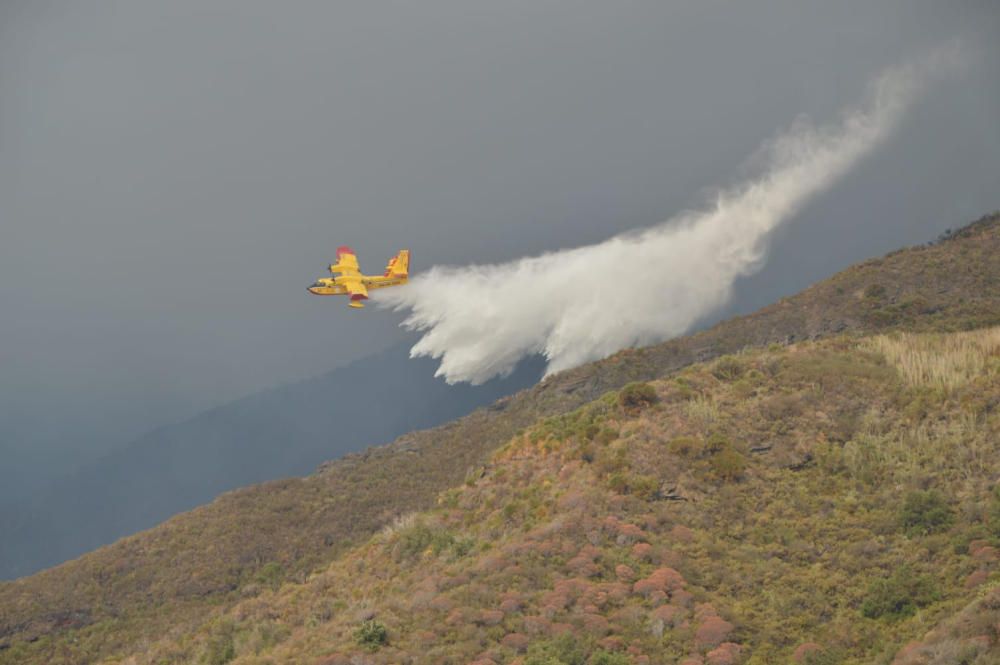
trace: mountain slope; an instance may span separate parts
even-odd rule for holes
[[[22,659],[75,662],[83,652],[93,657],[125,652],[135,641],[195,626],[213,604],[231,604],[255,585],[305,580],[310,572],[325,565],[403,513],[431,508],[438,493],[461,483],[471,468],[484,463],[496,448],[542,417],[565,413],[633,380],[658,378],[692,363],[749,346],[786,342],[852,331],[868,332],[898,327],[949,330],[1000,322],[1000,217],[992,216],[933,246],[908,249],[855,267],[756,314],[727,321],[707,331],[646,349],[622,352],[609,359],[567,372],[444,427],[410,434],[391,444],[326,465],[317,475],[248,488],[222,496],[211,504],[173,519],[151,531],[128,538],[59,567],[0,587],[0,638]]]
[[[180,663],[230,653],[232,662],[511,663],[527,651],[527,663],[647,663],[651,662],[768,663],[813,662],[880,663],[973,601],[999,572],[1000,498],[988,490],[1000,470],[992,443],[1000,433],[1000,331],[999,327],[962,333],[827,340],[740,354],[689,368],[669,379],[627,387],[568,415],[544,420],[497,451],[478,476],[439,495],[436,509],[408,516],[315,574],[271,592],[261,584],[232,608],[215,613],[195,631],[131,652],[137,663]],[[1000,656],[1000,625],[978,615],[993,606],[972,609],[938,633],[960,633],[949,648],[967,657],[943,662],[988,663]],[[949,630],[953,623],[973,625],[973,630]]]
[[[308,473],[322,462],[416,429],[441,424],[536,382],[542,371],[540,362],[526,363],[509,377],[480,386],[450,385],[433,377],[434,362],[428,359],[409,360],[406,343],[308,380],[258,393],[209,411],[181,424],[161,428],[65,478],[19,511],[20,521],[8,530],[0,546],[0,577],[14,577],[56,564],[209,501],[223,491],[271,479]]]

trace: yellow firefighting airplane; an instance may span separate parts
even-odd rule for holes
[[[383,275],[379,276],[369,276],[361,273],[356,255],[350,247],[342,246],[337,249],[337,263],[329,266],[329,270],[335,277],[321,278],[307,290],[316,295],[341,295],[350,294],[350,307],[361,308],[365,305],[360,301],[368,299],[368,290],[405,284],[408,280],[409,250],[402,250],[390,260]]]

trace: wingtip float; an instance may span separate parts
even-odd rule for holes
[[[365,275],[361,273],[356,254],[350,247],[342,246],[336,250],[337,262],[329,266],[331,277],[321,278],[307,289],[314,295],[350,295],[349,307],[362,309],[364,300],[368,299],[368,290],[407,284],[409,268],[409,250],[405,249],[398,252],[388,263],[383,275]]]

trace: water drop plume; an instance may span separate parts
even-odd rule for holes
[[[829,187],[890,136],[924,84],[936,73],[949,69],[956,59],[954,48],[941,50],[920,61],[885,71],[872,81],[861,105],[844,111],[838,123],[817,127],[804,118],[762,146],[755,158],[755,175],[740,184],[719,191],[704,209],[684,212],[656,226],[610,238],[598,244],[557,251],[500,264],[457,267],[438,266],[417,275],[404,287],[377,292],[377,304],[409,312],[402,325],[423,333],[410,355],[439,358],[438,374],[450,382],[480,383],[498,375],[507,375],[525,355],[544,354],[549,374],[607,356],[625,347],[655,343],[684,333],[729,301],[735,280],[761,268],[770,236],[775,229],[795,216],[812,198]]]

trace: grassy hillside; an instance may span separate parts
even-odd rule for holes
[[[233,652],[246,656],[243,633],[225,623],[233,618],[221,614],[219,639],[202,622],[224,609],[311,588],[317,571],[354,578],[384,575],[357,563],[340,569],[344,561],[363,561],[358,549],[379,546],[368,538],[407,513],[431,509],[442,492],[471,481],[471,490],[497,482],[495,471],[483,467],[499,447],[541,419],[567,413],[631,381],[664,377],[687,365],[744,349],[837,335],[839,347],[815,346],[824,352],[846,354],[846,365],[884,351],[856,348],[857,342],[842,335],[890,330],[959,330],[1000,323],[1000,216],[988,217],[934,246],[911,248],[856,266],[795,296],[747,317],[730,320],[707,331],[650,348],[622,352],[609,359],[560,374],[539,385],[442,428],[413,433],[391,444],[326,465],[312,476],[251,487],[224,495],[213,503],[46,572],[0,586],[0,662],[78,662],[139,652],[165,634],[188,656],[212,660],[211,643],[229,655],[226,633],[232,638]],[[859,431],[872,436],[865,419],[872,399],[893,393],[900,379],[892,365],[871,360],[878,394],[844,395],[842,404],[821,408],[822,420],[779,427],[784,401],[790,409],[805,408],[783,392],[798,390],[793,382],[779,390],[779,376],[765,373],[770,415],[748,412],[745,424],[737,414],[722,413],[713,386],[688,387],[678,404],[692,429],[691,469],[683,473],[670,455],[649,456],[650,472],[634,487],[632,456],[645,448],[617,443],[622,466],[613,491],[593,463],[580,460],[581,488],[592,482],[596,509],[614,517],[617,504],[628,505],[644,494],[653,508],[670,507],[692,519],[676,523],[695,532],[689,545],[707,548],[712,560],[722,555],[716,531],[744,534],[749,527],[712,526],[746,500],[760,507],[780,483],[766,474],[783,474],[795,467],[818,485],[788,486],[780,496],[791,505],[772,535],[731,543],[740,575],[751,574],[760,549],[811,539],[809,514],[831,516],[831,507],[813,504],[826,475],[841,483],[840,476],[822,471],[808,437],[826,436],[828,445],[844,451]],[[416,544],[424,543],[446,559],[467,546],[466,537],[477,542],[463,557],[475,552],[493,532],[475,533],[475,525],[453,524],[447,512],[428,515],[432,526],[418,528]],[[291,614],[272,618],[276,633],[258,638],[271,647],[312,653],[349,647],[344,635],[327,626],[328,643],[305,646],[292,636],[302,628]],[[674,567],[730,623],[761,610],[727,605],[711,591],[737,582],[719,574],[685,569]],[[339,621],[344,631],[352,622],[343,613],[353,600],[330,591],[332,608],[305,623]],[[877,528],[865,522],[855,528],[875,534],[879,553],[890,533],[886,522]],[[712,474],[728,475],[726,461],[748,470],[734,482],[715,484]],[[712,375],[720,386],[751,392],[762,387],[745,383],[751,370],[730,383]],[[655,522],[639,528],[661,539],[648,544],[666,547],[666,523]],[[593,434],[604,452],[616,441],[633,439],[599,430]],[[717,428],[732,446],[700,453]],[[435,546],[440,529],[452,530],[460,526],[470,534]],[[520,510],[539,510],[530,496],[508,510],[513,520]],[[825,371],[841,367],[833,362],[803,379],[822,386]],[[660,413],[671,399],[660,384],[661,400],[651,413]],[[799,350],[799,346],[765,352],[780,359]],[[391,642],[401,648],[400,626],[391,625]],[[645,572],[638,561],[620,559],[638,575]],[[952,402],[933,402],[941,414],[951,413]],[[967,598],[946,597],[943,612]],[[563,464],[557,457],[541,456],[537,464]],[[357,592],[373,601],[381,586]],[[468,506],[455,514],[467,514],[492,519]],[[799,501],[807,502],[806,516],[793,511]],[[741,432],[752,423],[758,429],[751,439]],[[556,435],[552,440],[568,447],[570,437]],[[844,534],[827,541],[827,555]],[[527,484],[549,493],[543,480]],[[849,501],[860,502],[861,489],[855,489]],[[162,645],[149,648],[164,655],[169,649]],[[662,486],[675,473],[677,486]],[[659,422],[665,433],[677,423]],[[774,603],[785,602],[772,594],[762,593]],[[895,565],[892,559],[878,559],[879,565]],[[698,534],[698,519],[709,535]],[[736,525],[750,518],[734,516]],[[722,502],[734,493],[738,501]],[[702,365],[696,373],[713,371]]]
[[[515,437],[464,483],[439,494],[435,509],[406,515],[336,561],[299,581],[279,585],[260,580],[231,608],[213,611],[200,626],[125,652],[133,663],[408,663],[522,663],[526,665],[588,663],[867,663],[912,660],[920,650],[937,653],[937,663],[989,663],[1000,657],[994,586],[1000,583],[1000,495],[991,490],[1000,470],[994,444],[1000,433],[1000,327],[965,333],[842,338],[748,352],[693,366],[668,379],[629,385],[565,416],[549,418]],[[962,613],[986,589],[989,595]]]

